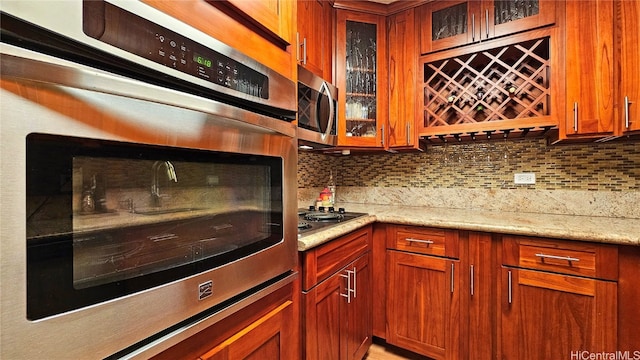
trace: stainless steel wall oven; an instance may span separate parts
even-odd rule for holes
[[[48,358],[147,358],[278,289],[295,278],[297,226],[296,193],[297,142],[295,120],[296,106],[296,84],[235,50],[138,1],[77,1],[5,1],[1,10],[0,76],[1,162],[1,314],[0,357],[13,359]]]

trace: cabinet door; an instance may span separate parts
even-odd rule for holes
[[[485,1],[483,9],[484,13],[480,14],[481,19],[482,36],[483,39],[511,34],[552,24],[556,22],[556,7],[559,1],[541,0],[492,0]]]
[[[341,316],[345,303],[344,298],[347,294],[347,287],[346,272],[342,271],[330,277],[303,295],[304,309],[304,323],[303,334],[305,359],[311,360],[320,359],[344,359],[346,354],[341,345],[341,339],[346,332],[347,322]]]
[[[469,333],[468,356],[469,360],[488,360],[496,358],[497,349],[495,344],[496,340],[493,335],[497,317],[492,314],[497,314],[496,295],[496,283],[497,271],[494,266],[496,259],[493,239],[491,234],[471,232],[469,236],[469,250],[468,254],[469,262],[469,324],[468,329]]]
[[[233,336],[200,357],[203,360],[219,360],[234,359],[257,360],[268,359],[293,360],[297,359],[297,354],[291,349],[295,348],[286,343],[287,339],[292,338],[294,329],[290,320],[294,315],[292,301],[287,301]]]
[[[411,9],[389,17],[387,21],[387,32],[389,48],[389,109],[388,144],[389,148],[400,147],[411,147],[417,144],[415,96],[417,76],[416,72],[418,53],[415,45],[416,41],[414,36],[415,26],[415,10]]]
[[[571,25],[566,26],[566,126],[566,132],[568,136],[575,135],[601,135],[612,134],[614,129],[614,93],[613,60],[613,2],[608,0],[589,1],[569,0],[566,4],[566,23]]]
[[[367,253],[346,268],[352,272],[351,286],[354,290],[346,308],[347,313],[348,330],[346,334],[347,360],[358,360],[362,359],[368,350],[372,343],[372,322],[373,318],[372,299],[372,269],[370,265],[370,253]]]
[[[394,345],[437,359],[459,359],[459,337],[460,309],[459,305],[460,277],[455,272],[457,261],[441,258],[388,250],[388,283],[387,316],[388,325],[387,342]]]
[[[585,350],[592,354],[617,351],[617,283],[613,282],[528,270],[502,268],[502,287],[503,295],[501,300],[502,316],[501,325],[502,359],[519,359],[536,360],[575,358]]]
[[[387,116],[386,47],[385,20],[382,16],[338,10],[337,17],[336,82],[339,90],[338,133],[338,145],[343,146],[378,148],[387,146],[384,137]]]
[[[326,32],[330,30],[325,25],[325,17],[324,4],[322,0],[313,0],[309,1],[300,1],[297,5],[298,16],[297,57],[299,64],[300,64],[315,74],[326,79],[325,75],[329,76],[329,82],[331,79],[329,74],[324,74],[324,68],[325,51],[331,47],[325,43],[330,39]]]
[[[638,81],[638,69],[640,69],[640,1],[636,0],[621,0],[616,2],[616,43],[620,45],[619,57],[617,61],[616,69],[620,71],[617,78],[620,83],[621,92],[618,97],[617,102],[621,103],[620,109],[622,110],[620,117],[623,131],[640,131],[640,81]]]
[[[291,18],[288,13],[284,10],[289,6],[286,0],[233,0],[219,1],[220,0],[211,2],[230,9],[244,15],[246,20],[254,24],[290,44],[292,39],[290,39],[290,28],[296,24],[291,23]]]
[[[480,24],[477,15],[480,12],[479,1],[455,0],[440,1],[433,2],[420,6],[417,11],[418,20],[420,24],[420,53],[425,54],[436,51],[459,46],[474,42],[480,40]]]

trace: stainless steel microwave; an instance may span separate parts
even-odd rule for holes
[[[297,132],[300,147],[303,149],[330,147],[337,145],[337,111],[338,89],[320,77],[314,74],[305,68],[298,66],[298,128]]]

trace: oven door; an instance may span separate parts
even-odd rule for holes
[[[0,171],[2,175],[0,246],[2,258],[0,301],[2,327],[1,359],[43,358],[58,359],[103,358],[155,342],[204,317],[231,315],[225,309],[239,310],[255,294],[261,294],[294,278],[297,255],[296,230],[296,188],[297,144],[294,124],[208,99],[152,85],[5,44],[0,44],[1,88]],[[157,345],[150,354],[178,341],[178,337]]]

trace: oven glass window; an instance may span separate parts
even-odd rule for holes
[[[106,141],[32,134],[27,139],[27,242],[28,318],[33,320],[133,293],[205,271],[253,254],[282,241],[282,159],[276,157],[151,146]]]

